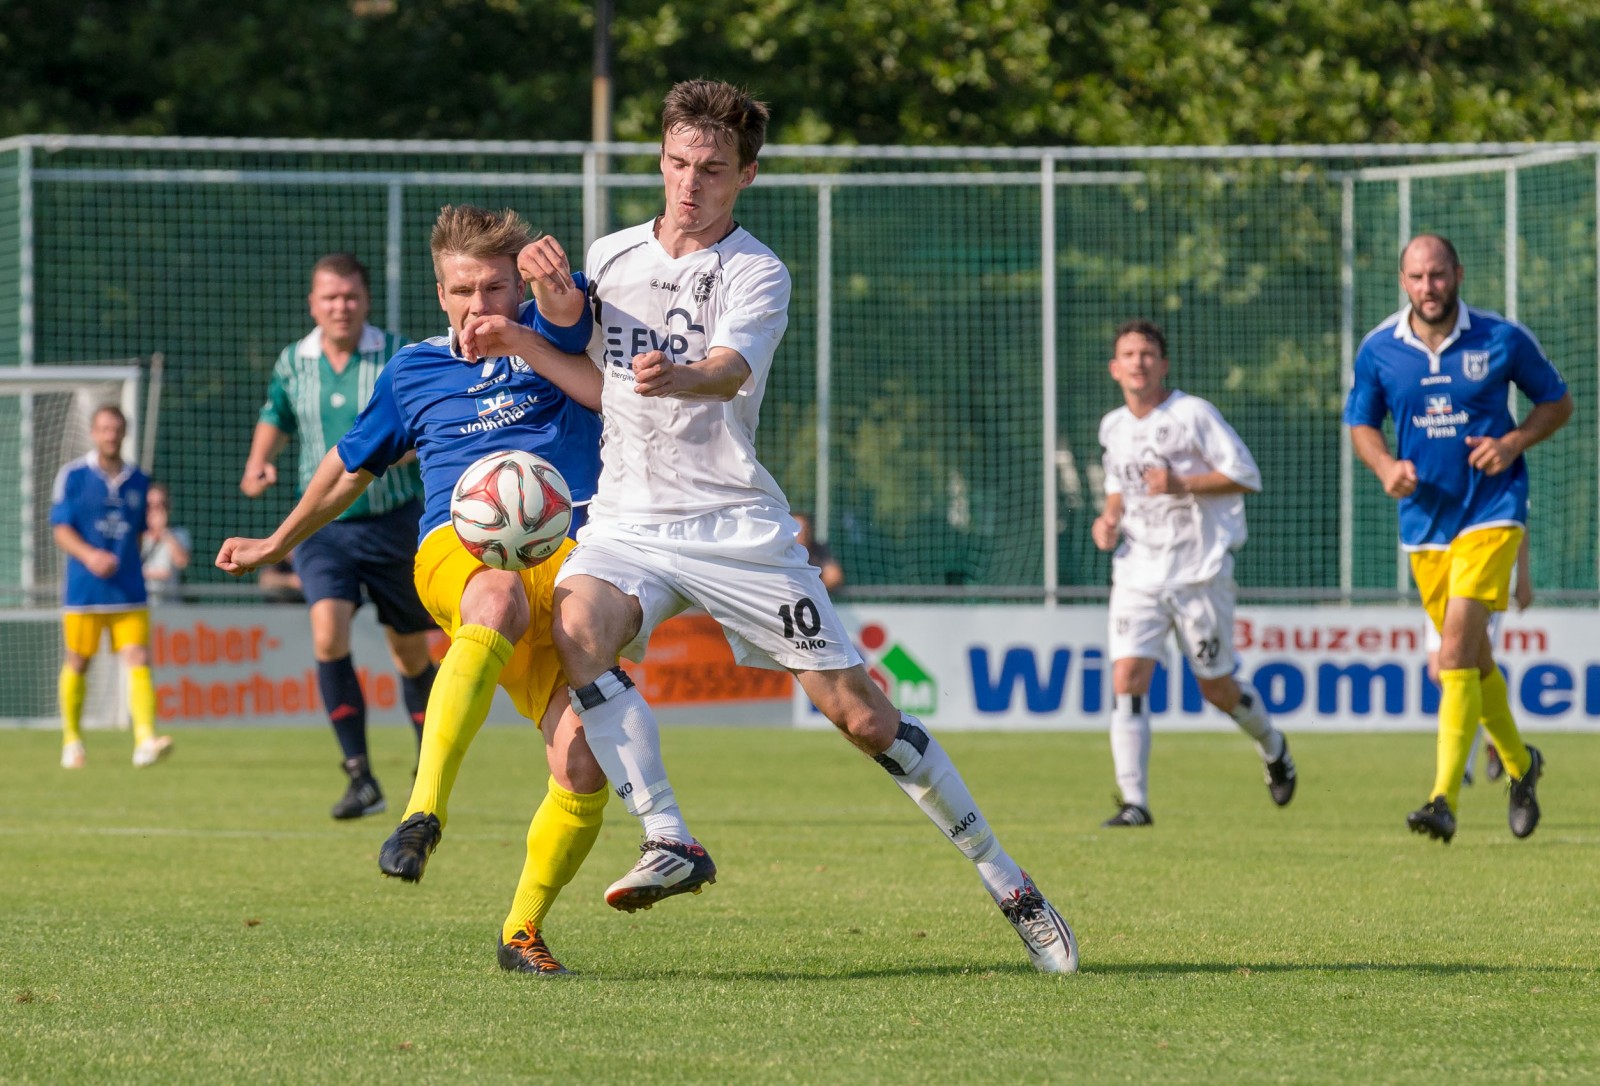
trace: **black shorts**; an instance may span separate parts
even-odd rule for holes
[[[418,598],[413,579],[418,527],[422,511],[421,501],[414,501],[377,516],[331,522],[300,544],[292,556],[308,604],[324,599],[348,600],[358,607],[369,598],[376,608],[379,622],[399,634],[417,633],[435,628],[435,624]]]

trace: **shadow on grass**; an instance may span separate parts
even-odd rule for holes
[[[1580,966],[1507,966],[1461,963],[1391,963],[1345,962],[1305,964],[1167,963],[1133,963],[1087,964],[1079,975],[1164,978],[1191,975],[1218,976],[1268,974],[1334,974],[1411,975],[1440,978],[1475,975],[1514,976],[1593,975],[1594,969]],[[670,969],[627,974],[617,973],[593,974],[601,980],[692,980],[810,982],[870,981],[905,978],[976,977],[1019,977],[1040,975],[1025,964],[1009,962],[991,965],[959,964],[852,970],[838,972],[783,969],[718,970]]]

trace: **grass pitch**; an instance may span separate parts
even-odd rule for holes
[[[589,863],[558,904],[545,930],[558,957],[583,975],[559,982],[500,973],[493,944],[521,863],[526,822],[543,790],[540,744],[530,728],[486,728],[462,772],[445,837],[420,886],[380,879],[373,857],[401,811],[411,760],[409,731],[377,729],[373,748],[391,811],[353,824],[326,817],[343,784],[330,736],[313,730],[182,730],[168,763],[134,772],[125,735],[90,734],[87,770],[59,771],[56,734],[0,731],[0,1082],[788,1083],[1581,1081],[1600,1073],[1600,736],[1546,735],[1545,820],[1531,840],[1514,842],[1505,826],[1503,783],[1465,789],[1460,833],[1449,848],[1410,835],[1402,823],[1431,780],[1431,735],[1298,736],[1301,793],[1285,811],[1270,806],[1252,748],[1237,734],[1158,735],[1153,762],[1155,828],[1107,832],[1110,759],[1102,734],[945,734],[943,738],[1007,844],[1078,931],[1084,972],[1075,977],[1038,976],[966,864],[878,770],[829,733],[669,728],[664,742],[680,799],[722,872],[708,892],[628,917],[605,908],[601,890],[635,858],[636,826],[615,801]]]

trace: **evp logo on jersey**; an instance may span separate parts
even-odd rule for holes
[[[491,396],[478,399],[478,409],[477,414],[480,419],[510,407],[514,403],[513,398],[508,391],[500,391]]]
[[[704,355],[705,327],[694,321],[693,315],[684,309],[674,307],[665,314],[666,331],[662,334],[655,329],[639,325],[625,326],[613,324],[606,327],[606,359],[609,366],[631,371],[633,357],[652,351],[661,351],[674,363],[697,360]]]
[[[1462,368],[1463,374],[1468,380],[1481,381],[1488,376],[1490,365],[1490,351],[1463,351],[1462,356]]]

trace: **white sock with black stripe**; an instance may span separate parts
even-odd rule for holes
[[[1022,888],[1025,877],[1020,868],[999,843],[952,761],[937,741],[915,717],[903,713],[896,737],[887,750],[875,757],[905,793],[941,829],[954,846],[973,862],[985,887],[997,901]]]
[[[615,667],[582,688],[569,691],[573,707],[580,717],[588,745],[626,809],[640,819],[645,837],[687,843],[694,840],[679,809],[666,772],[660,746],[658,725],[651,709],[621,667]]]
[[[1114,696],[1110,732],[1110,738],[1117,783],[1124,803],[1148,809],[1148,769],[1151,740],[1150,714],[1146,695],[1118,694]]]

